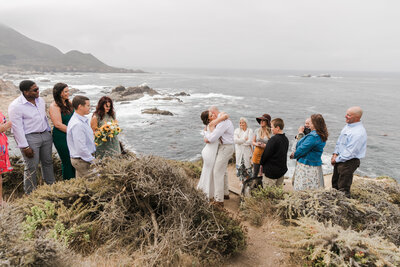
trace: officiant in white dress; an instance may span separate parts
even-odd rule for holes
[[[252,150],[253,133],[252,129],[248,128],[247,118],[241,117],[239,121],[239,128],[235,129],[234,134],[235,151],[236,163],[237,176],[241,182],[248,178],[252,177],[252,167],[251,160],[253,151]]]

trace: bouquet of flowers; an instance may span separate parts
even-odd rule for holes
[[[106,123],[96,130],[95,135],[95,145],[98,146],[102,144],[110,141],[121,132],[121,129],[116,121],[112,120],[112,121]]]

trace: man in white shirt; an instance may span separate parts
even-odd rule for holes
[[[41,163],[42,177],[47,184],[53,184],[55,181],[52,157],[52,146],[53,142],[47,117],[45,101],[39,97],[39,88],[33,81],[25,80],[20,83],[19,87],[22,94],[11,103],[8,110],[9,118],[12,123],[12,131],[18,147],[21,151],[25,163],[24,176],[24,190],[26,194],[31,193],[37,186],[37,181],[36,172],[40,161]]]
[[[78,95],[73,98],[72,105],[75,110],[74,114],[71,118],[68,124],[67,131],[67,143],[70,154],[72,166],[76,169],[76,177],[79,178],[85,176],[89,172],[91,163],[93,162],[94,158],[93,154],[96,150],[94,139],[94,135],[93,131],[89,125],[88,118],[84,117],[90,113],[90,102],[87,97]]]
[[[210,133],[208,132],[205,133],[205,143],[213,143],[219,140],[219,145],[215,162],[213,173],[214,177],[215,199],[216,205],[223,207],[223,203],[224,199],[229,199],[229,190],[227,174],[226,173],[229,160],[232,156],[234,151],[234,127],[231,121],[229,119],[218,123],[214,131]],[[217,107],[213,106],[209,108],[211,118],[210,119],[218,117],[220,112]]]

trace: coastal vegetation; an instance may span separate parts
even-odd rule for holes
[[[15,171],[4,176],[4,190],[8,205],[0,210],[0,264],[20,266],[96,266],[101,263],[105,266],[128,266],[132,265],[147,266],[195,266],[221,264],[225,258],[244,250],[246,246],[246,233],[239,220],[248,221],[257,228],[271,220],[279,222],[272,230],[279,234],[276,243],[286,251],[294,265],[313,266],[400,266],[400,186],[395,180],[388,177],[355,179],[352,189],[352,198],[346,198],[342,193],[335,190],[322,190],[298,192],[290,192],[278,187],[269,187],[253,191],[251,196],[245,198],[241,205],[238,217],[233,218],[229,213],[212,208],[203,194],[194,189],[201,172],[201,162],[181,162],[152,156],[138,157],[128,152],[127,155],[103,161],[86,179],[73,179],[69,181],[62,181],[59,159],[54,155],[55,171],[58,182],[52,186],[42,185],[29,196],[24,196],[22,188],[23,162],[17,157],[11,158]]]
[[[281,246],[292,249],[292,258],[309,266],[400,266],[400,206],[398,200],[400,193],[400,185],[393,180],[385,178],[376,180],[364,178],[356,179],[352,187],[352,198],[347,198],[343,193],[336,190],[323,190],[286,192],[278,187],[270,187],[254,191],[251,197],[246,198],[241,207],[243,218],[255,225],[260,226],[270,218],[279,219],[281,223],[280,231],[281,241]]]
[[[225,257],[245,248],[246,244],[245,232],[240,223],[223,211],[214,209],[208,202],[205,196],[194,188],[192,179],[187,174],[192,174],[196,177],[196,167],[187,168],[185,163],[174,164],[172,161],[153,156],[139,157],[129,153],[127,155],[105,160],[85,179],[74,179],[40,187],[28,196],[16,198],[17,193],[0,212],[0,264],[8,264],[14,266],[54,266],[95,265],[100,262],[115,266],[156,266],[160,265],[169,266],[208,265],[218,263]],[[21,170],[17,164],[14,179],[22,181]],[[5,181],[6,194],[10,196],[9,178]]]

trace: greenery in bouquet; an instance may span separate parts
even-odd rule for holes
[[[102,144],[110,141],[121,132],[121,128],[119,126],[117,121],[112,120],[111,122],[108,122],[103,125],[96,130],[95,135],[95,142],[96,146],[98,146]]]

